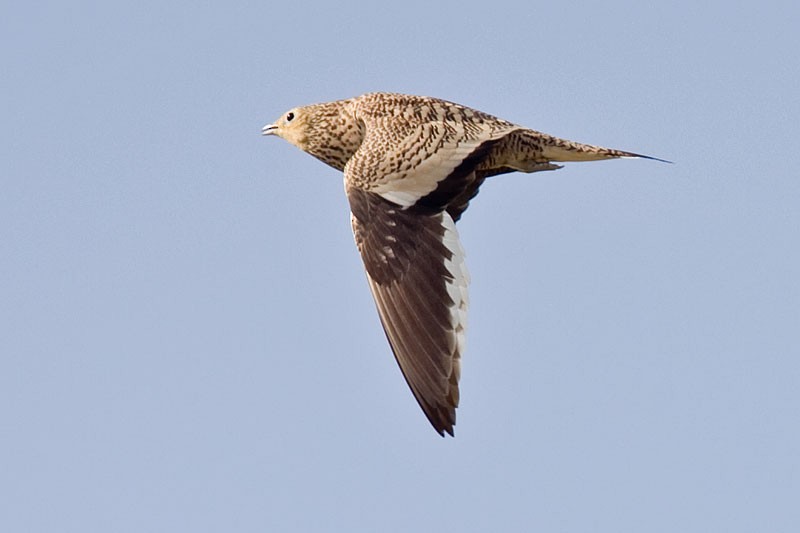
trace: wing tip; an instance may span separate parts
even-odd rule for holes
[[[454,427],[456,424],[456,406],[442,406],[438,409],[433,408],[429,409],[423,402],[418,400],[418,402],[432,427],[443,439],[447,434],[451,437],[455,437],[454,432]]]
[[[455,437],[454,432],[454,427],[455,423],[443,425],[438,425],[431,422],[432,425],[435,431],[444,439],[447,435],[454,438]]]

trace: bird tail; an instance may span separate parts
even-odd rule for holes
[[[542,147],[543,157],[549,161],[561,162],[592,161],[620,158],[641,158],[654,160],[669,163],[669,161],[650,156],[624,151],[579,143],[536,132]]]

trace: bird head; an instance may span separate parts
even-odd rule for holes
[[[322,104],[316,104],[293,108],[284,113],[274,123],[263,126],[262,135],[276,135],[327,164],[339,170],[343,170],[346,164],[356,151],[363,140],[363,130],[347,108],[348,101],[338,101]]]
[[[309,114],[304,107],[298,107],[290,110],[285,113],[273,123],[263,127],[262,132],[263,135],[275,135],[284,139],[302,150],[306,150],[308,142],[309,122]]]

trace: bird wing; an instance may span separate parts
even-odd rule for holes
[[[496,143],[518,127],[506,122],[468,121],[464,110],[453,107],[431,119],[411,124],[396,117],[389,123],[375,119],[366,121],[364,141],[345,167],[345,185],[351,208],[353,230],[384,329],[397,361],[416,399],[437,432],[452,434],[459,394],[460,359],[465,343],[468,275],[455,224],[487,173],[477,170]]]
[[[442,209],[475,181],[474,169],[487,156],[492,146],[512,132],[522,128],[515,125],[487,117],[464,116],[465,109],[452,106],[443,108],[434,116],[415,122],[394,117],[388,122],[373,118],[365,120],[365,136],[361,146],[345,166],[345,178],[348,183],[378,194],[387,200],[404,207],[420,206],[420,200],[425,200],[434,208]]]
[[[413,209],[404,209],[377,194],[348,186],[347,191],[355,240],[365,266],[369,283],[385,332],[401,370],[418,403],[437,432],[453,434],[455,412],[459,399],[460,356],[464,348],[467,306],[467,287],[469,278],[454,221],[447,212],[421,213]]]

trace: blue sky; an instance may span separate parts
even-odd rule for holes
[[[346,7],[262,2],[222,3],[74,3],[7,5],[0,16],[3,100],[0,157],[0,528],[4,531],[403,531],[794,532],[800,530],[800,280],[800,184],[795,167],[800,112],[796,9],[760,3],[533,5],[498,2],[474,7],[441,4]],[[353,240],[340,174],[278,139],[260,137],[260,128],[294,105],[351,97],[375,89],[451,99],[555,135],[671,159],[675,165],[635,160],[574,164],[556,172],[490,178],[459,225],[472,278],[470,321],[455,439],[442,439],[430,428],[401,377],[383,335]]]

